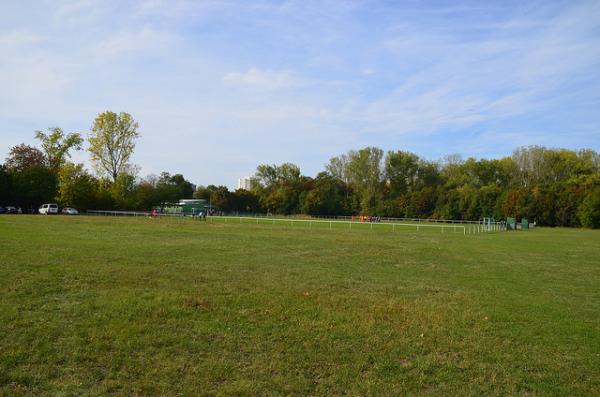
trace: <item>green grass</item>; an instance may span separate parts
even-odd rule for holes
[[[470,235],[386,228],[304,227],[285,225],[91,217],[1,216],[0,221],[0,396],[143,395],[475,395],[600,395],[600,231],[539,228],[525,232]]]

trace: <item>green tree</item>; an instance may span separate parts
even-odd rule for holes
[[[163,172],[158,178],[155,184],[155,188],[157,191],[161,203],[170,202],[175,202],[181,199],[188,199],[193,197],[196,187],[192,183],[188,181],[180,174],[171,175],[169,172]]]
[[[344,213],[344,187],[341,181],[325,172],[321,172],[314,181],[314,187],[307,192],[302,198],[301,203],[301,209],[303,213],[314,215],[338,215]]]
[[[32,166],[13,174],[12,178],[13,188],[13,204],[27,210],[34,211],[42,204],[52,202],[56,196],[58,185],[57,175],[50,169],[44,166]]]
[[[523,189],[511,189],[503,193],[500,204],[501,206],[501,215],[504,217],[519,217],[521,214],[521,209],[520,204],[522,200],[521,199],[524,193]]]
[[[439,192],[437,201],[436,203],[435,218],[444,219],[465,219],[460,209],[460,202],[461,196],[460,192],[456,189],[447,189]]]
[[[414,189],[418,178],[419,164],[419,157],[413,153],[401,151],[391,151],[387,153],[385,160],[385,171],[386,179],[389,184],[392,196],[396,197]]]
[[[349,183],[350,183],[348,167],[351,155],[355,152],[351,151],[347,154],[344,154],[331,158],[329,162],[326,166],[326,171],[328,174],[342,182],[344,188],[345,200],[348,203],[350,192],[350,188]]]
[[[98,205],[98,181],[84,169],[83,164],[64,163],[61,167],[58,176],[58,181],[59,185],[57,197],[58,203],[62,206],[71,206],[83,211],[90,209],[94,209],[94,205]],[[98,209],[105,209],[100,207]]]
[[[596,229],[600,228],[600,186],[598,186],[587,195],[580,206],[579,206],[577,214],[580,221],[583,226]]]
[[[129,210],[134,208],[136,202],[135,197],[136,179],[135,175],[125,172],[120,172],[115,181],[111,183],[108,189],[117,209],[122,210]]]
[[[257,182],[253,188],[253,193],[259,197],[261,207],[270,212],[284,214],[298,213],[300,205],[300,194],[305,190],[304,185],[307,179],[301,175],[300,169],[297,165],[290,163],[284,163],[278,166],[276,165],[259,165],[254,177]]]
[[[411,192],[401,196],[398,204],[401,209],[401,213],[406,217],[415,218],[427,218],[432,216],[435,208],[436,200],[436,195],[434,189],[430,187],[427,187],[420,190]]]
[[[278,171],[278,167],[275,165],[259,165],[255,174],[255,179],[262,188],[267,188],[277,183],[279,178]]]
[[[49,133],[47,135],[41,131],[36,131],[35,138],[40,141],[42,149],[45,154],[50,168],[56,172],[58,172],[60,168],[70,156],[70,149],[81,150],[83,141],[80,134],[76,133],[70,133],[66,135],[62,129],[58,127],[53,127],[48,129]]]
[[[260,204],[259,198],[254,192],[243,189],[239,189],[231,193],[230,197],[231,209],[232,211],[245,212],[250,212],[257,213],[262,211]]]
[[[441,184],[441,178],[438,163],[426,161],[421,159],[419,162],[418,177],[415,184],[414,189],[434,188]]]
[[[577,152],[577,161],[575,173],[578,175],[589,175],[596,174],[600,173],[600,154],[590,149],[583,149]]]
[[[232,211],[232,194],[226,186],[222,186],[208,185],[207,187],[199,186],[194,194],[195,198],[203,199],[210,203],[214,209],[222,211]]]
[[[529,210],[528,216],[530,220],[535,221],[538,225],[549,226],[557,226],[557,221],[556,217],[557,211],[556,205],[557,199],[557,191],[560,190],[561,186],[556,184],[546,185],[534,186],[531,190],[531,199],[532,204]]]
[[[142,210],[149,211],[153,206],[158,205],[162,202],[162,197],[160,197],[158,189],[156,188],[157,180],[156,176],[151,175],[141,180],[137,185],[135,191],[135,201],[134,208],[137,210]]]
[[[9,204],[12,198],[12,175],[8,171],[4,165],[0,164],[0,205],[5,205]]]
[[[92,162],[97,172],[101,175],[107,175],[115,184],[121,173],[127,173],[131,174],[129,161],[134,150],[136,140],[139,136],[138,130],[139,126],[134,120],[130,114],[122,112],[118,114],[110,111],[107,111],[98,115],[94,122],[88,137],[89,146],[88,151],[90,152]]]
[[[377,200],[382,197],[382,178],[383,174],[382,169],[383,150],[373,147],[368,147],[355,152],[349,153],[348,174],[350,183],[354,188],[359,196],[360,208],[362,213],[367,214],[372,214]]]
[[[279,184],[292,184],[299,181],[301,174],[300,169],[297,165],[290,163],[284,163],[278,166],[276,165],[258,165],[255,178],[261,186],[268,189],[269,188],[274,187]]]
[[[179,199],[191,199],[195,190],[195,185],[190,182],[191,181],[186,180],[182,174],[175,174],[170,177],[169,182],[177,187],[179,191]]]

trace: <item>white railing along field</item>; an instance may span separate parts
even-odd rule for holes
[[[98,210],[88,210],[85,214],[91,215],[114,216],[149,216],[152,214],[149,212],[127,211],[120,211]]]
[[[373,221],[350,220],[310,217],[304,218],[263,216],[219,216],[205,217],[206,222],[257,223],[288,224],[293,228],[294,224],[305,225],[308,229],[314,226],[325,226],[331,229],[335,227],[362,228],[367,226],[371,229],[375,228],[387,228],[392,231],[403,228],[413,229],[417,232],[423,230],[438,230],[442,233],[459,233],[465,235],[494,232],[506,231],[504,223],[499,222],[485,223],[479,222],[468,222],[458,223],[459,221],[432,223],[413,220],[406,222],[397,222],[387,219],[380,221]],[[112,211],[90,210],[86,214],[100,216],[120,216],[143,217],[191,219],[201,219],[197,217],[185,216],[181,214],[171,214],[129,211]]]
[[[380,222],[408,222],[431,223],[456,224],[483,224],[483,220],[469,220],[449,219],[427,218],[405,217],[371,217],[374,218],[378,218]],[[345,220],[349,221],[359,219],[359,215],[354,216],[344,215],[301,215],[277,215],[278,218],[291,219],[289,218],[300,219],[315,219],[338,220]],[[272,215],[265,213],[254,213],[232,212],[219,213],[224,216],[228,216],[252,218],[258,217],[260,218],[271,217]],[[500,224],[502,222],[496,222]]]

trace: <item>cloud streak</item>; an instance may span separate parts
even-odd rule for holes
[[[58,3],[41,1],[34,6],[11,3],[4,9],[12,18],[0,25],[0,87],[0,153],[23,141],[31,143],[34,130],[57,124],[68,130],[86,131],[97,113],[108,109],[129,112],[140,122],[142,135],[134,160],[142,166],[142,173],[181,172],[198,184],[220,183],[232,186],[239,175],[251,174],[257,164],[290,161],[298,163],[306,173],[315,174],[330,157],[365,144],[391,149],[413,150],[431,159],[458,152],[466,156],[501,156],[520,144],[599,148],[597,127],[600,122],[600,6],[597,2],[507,3],[486,4],[464,1],[443,7],[408,1],[404,4],[370,1],[332,1],[318,2],[160,1],[128,2],[83,0]]]
[[[275,71],[261,70],[254,68],[252,68],[244,72],[231,72],[226,74],[223,78],[224,83],[243,86],[250,86],[259,88],[272,89],[288,88],[300,85],[300,82],[295,79],[289,71]]]

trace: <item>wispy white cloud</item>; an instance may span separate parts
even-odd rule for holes
[[[301,83],[298,78],[295,78],[290,71],[276,71],[262,70],[255,68],[251,68],[244,72],[231,72],[226,74],[223,78],[224,83],[246,86],[251,86],[259,88],[272,89],[287,88],[301,85]]]
[[[329,157],[363,144],[414,150],[433,159],[450,152],[489,155],[505,154],[518,144],[598,146],[596,126],[600,123],[600,71],[600,6],[597,2],[508,4],[459,2],[445,8],[427,6],[420,2],[395,3],[374,1],[336,1],[312,2],[151,0],[136,2],[82,0],[59,2],[40,1],[36,6],[12,4],[5,7],[12,18],[0,24],[0,137],[0,155],[18,141],[31,141],[33,130],[55,125],[78,131],[87,131],[95,114],[106,109],[130,112],[140,122],[142,135],[135,158],[145,173],[182,172],[196,182],[232,184],[240,175],[247,175],[260,162],[295,161],[308,173],[318,172]],[[575,138],[566,141],[566,131]],[[199,162],[212,167],[198,167]]]
[[[45,39],[41,36],[26,30],[22,30],[20,31],[11,31],[0,35],[0,48],[3,50],[5,54],[11,50],[20,50],[29,46],[42,42]]]
[[[112,57],[127,54],[143,52],[152,52],[155,56],[159,52],[168,49],[177,44],[178,40],[177,36],[171,33],[158,31],[150,27],[144,27],[134,31],[124,31],[112,34],[108,37],[100,41],[95,47],[96,56],[101,57]]]

